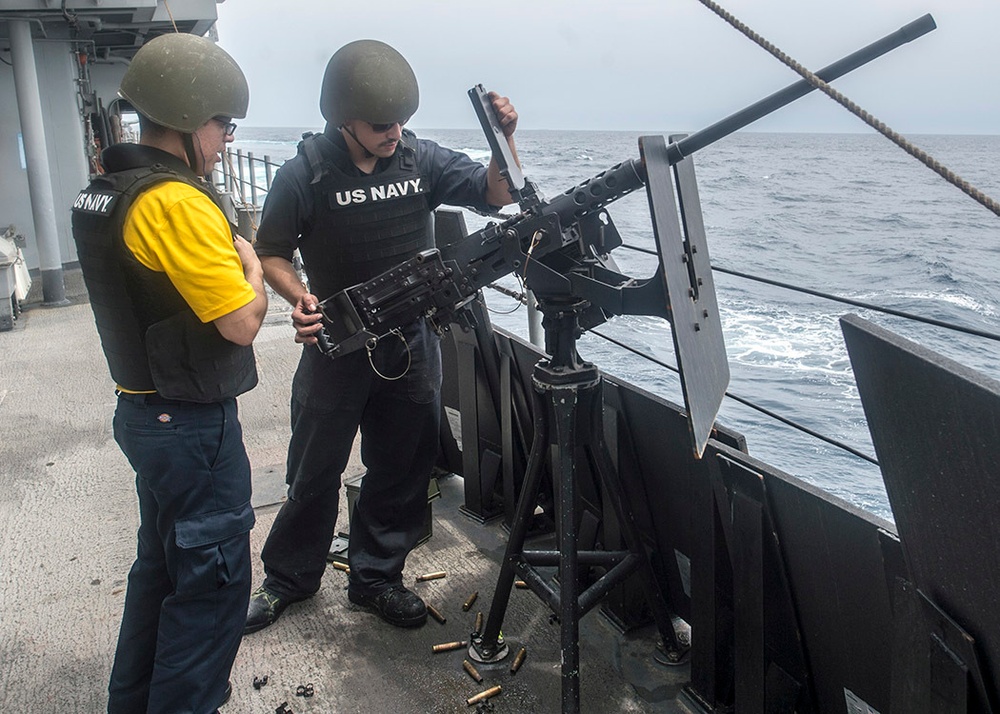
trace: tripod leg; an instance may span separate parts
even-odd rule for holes
[[[514,519],[488,617],[482,633],[473,640],[473,646],[481,661],[495,661],[507,655],[500,643],[500,634],[516,572],[515,568],[523,552],[523,547],[531,517],[534,511],[541,478],[542,468],[548,448],[548,410],[541,394],[536,390],[533,397],[534,407],[533,429],[534,435],[526,472]]]
[[[575,432],[578,395],[576,388],[552,390],[550,394],[550,404],[553,410],[554,440],[552,464],[553,478],[559,489],[558,497],[560,506],[559,517],[560,559],[559,563],[561,646],[562,706],[564,714],[579,712],[580,700],[579,648],[579,574],[577,532],[576,454],[577,448]]]

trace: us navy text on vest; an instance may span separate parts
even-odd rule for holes
[[[92,192],[85,189],[79,193],[73,205],[73,208],[81,211],[101,215],[110,215],[113,207],[112,204],[118,194],[99,192]]]
[[[359,188],[347,191],[336,191],[335,196],[337,204],[343,206],[394,199],[422,193],[426,193],[422,178],[416,178],[376,185],[365,188]]]

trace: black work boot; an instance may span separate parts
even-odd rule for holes
[[[281,597],[272,593],[261,586],[252,593],[249,602],[246,622],[243,634],[246,635],[262,630],[275,622],[292,601],[290,599]]]
[[[349,590],[349,599],[352,603],[373,608],[380,617],[390,624],[401,627],[416,627],[424,624],[427,616],[426,606],[419,596],[401,585],[394,585],[374,595],[365,595]]]

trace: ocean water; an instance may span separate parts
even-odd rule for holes
[[[738,132],[695,153],[694,160],[712,265],[989,332],[1000,333],[1000,219],[877,134],[771,134]],[[999,343],[717,272],[714,276],[731,373],[730,393],[874,457],[873,449],[838,322],[840,315],[855,313],[995,379],[1000,379]],[[717,420],[745,435],[751,455],[877,514],[892,519],[878,467],[727,398]],[[638,157],[638,132],[519,131],[516,138],[523,171],[550,198],[622,161]],[[933,136],[906,137],[989,196],[1000,200],[1000,136]],[[676,374],[591,334],[579,341],[581,355],[604,369],[680,405],[684,402]],[[620,316],[598,330],[664,362],[675,364],[669,323],[655,318]],[[653,238],[645,192],[640,190],[607,207],[625,244],[652,249]],[[241,128],[235,148],[278,163],[293,155],[302,128]],[[479,130],[417,130],[418,134],[487,162],[490,155]],[[526,337],[526,312],[500,293],[486,291],[494,323]],[[654,274],[654,257],[623,247],[613,252],[622,273],[641,278]],[[481,228],[489,219],[466,212],[468,230]],[[503,284],[516,288],[513,278]]]

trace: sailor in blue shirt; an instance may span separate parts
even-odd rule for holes
[[[442,204],[465,206],[485,212],[513,201],[494,161],[486,166],[402,128],[418,107],[418,87],[410,65],[395,49],[379,41],[361,40],[344,46],[330,58],[319,103],[327,124],[325,133],[304,137],[297,155],[278,170],[263,209],[256,245],[268,283],[294,307],[295,341],[305,345],[292,384],[290,441],[287,460],[288,497],[276,517],[261,554],[266,575],[263,585],[252,594],[244,634],[255,632],[274,623],[288,605],[317,593],[335,530],[341,479],[359,428],[365,473],[351,522],[349,599],[371,608],[394,626],[419,626],[427,620],[423,600],[402,585],[403,563],[422,533],[429,479],[437,457],[440,415],[441,360],[439,338],[423,320],[402,327],[398,336],[381,339],[373,351],[358,350],[331,360],[314,346],[320,325],[316,304],[337,292],[370,279],[433,245],[432,210]],[[493,106],[513,154],[517,114],[507,98],[491,93]],[[292,262],[295,249],[300,251],[309,284],[303,286]]]

